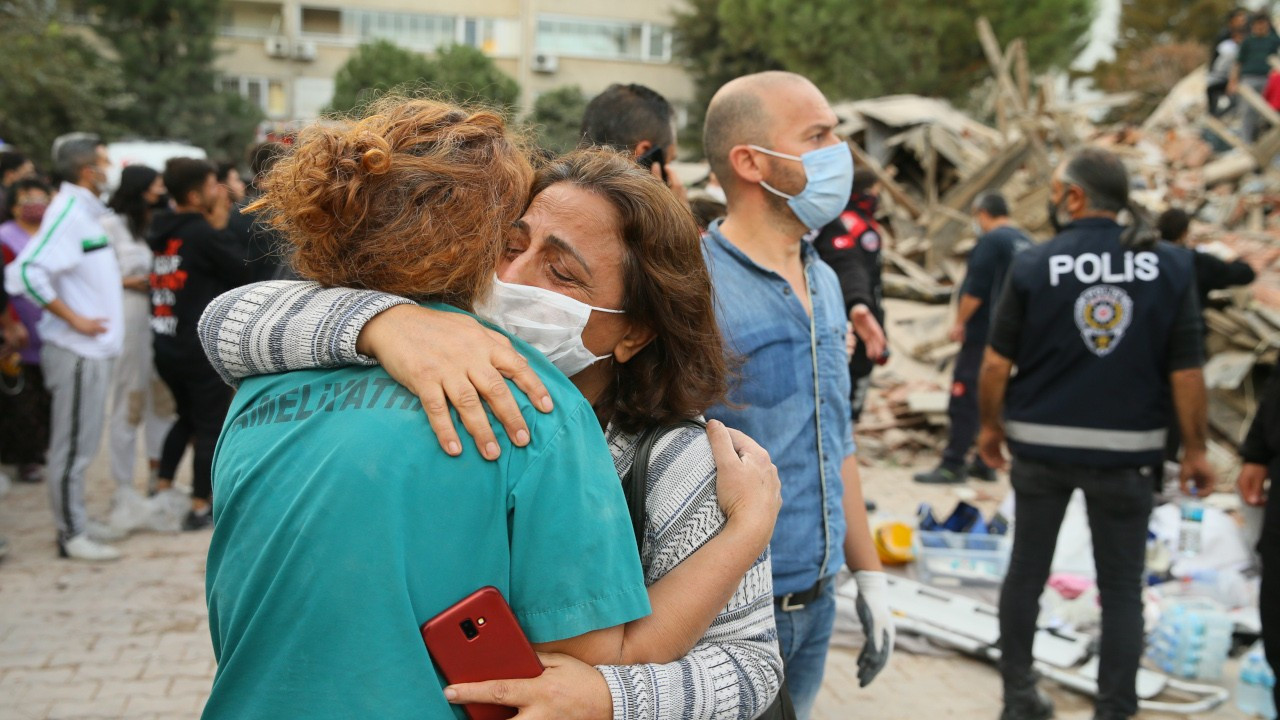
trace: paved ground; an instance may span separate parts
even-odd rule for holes
[[[204,560],[209,534],[137,535],[118,544],[128,557],[116,564],[95,566],[57,560],[43,486],[17,486],[0,503],[0,532],[9,538],[12,548],[0,565],[0,720],[55,718],[189,718],[197,716],[207,694],[215,666],[207,635],[203,588]],[[899,652],[886,672],[867,690],[857,689],[855,653],[837,649],[831,655],[825,687],[815,714],[817,720],[912,720],[922,718],[996,718],[999,710],[999,681],[993,668],[969,659],[925,657]],[[923,489],[909,482],[910,469],[876,469],[866,473],[867,493],[890,512],[909,513],[922,498],[948,508],[955,499],[950,489]],[[111,490],[102,458],[92,468],[89,497],[91,514],[105,514]],[[1091,716],[1086,702],[1078,696],[1055,691],[1061,719],[1086,720]],[[1235,718],[1241,716],[1229,709],[1201,717]]]

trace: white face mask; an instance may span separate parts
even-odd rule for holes
[[[571,377],[609,355],[596,356],[583,345],[582,334],[593,310],[622,315],[626,311],[595,307],[565,295],[533,286],[510,284],[502,281],[495,276],[491,293],[487,299],[475,305],[475,314],[495,324],[539,350],[559,369],[567,376]]]

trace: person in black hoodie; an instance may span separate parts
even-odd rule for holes
[[[1261,612],[1262,634],[1267,661],[1273,667],[1280,667],[1280,495],[1265,488],[1269,479],[1273,482],[1280,477],[1280,374],[1274,373],[1261,398],[1256,413],[1240,452],[1243,463],[1237,482],[1238,490],[1245,504],[1265,507],[1263,527],[1258,547],[1262,562],[1261,592],[1259,606]],[[1280,703],[1280,688],[1274,688],[1275,698]]]
[[[158,489],[170,488],[189,435],[194,447],[194,471],[191,509],[184,522],[184,529],[197,530],[211,525],[211,475],[213,454],[232,394],[206,359],[197,334],[197,323],[206,306],[219,294],[252,281],[248,266],[225,230],[230,209],[226,188],[217,183],[214,166],[203,160],[176,157],[165,166],[164,183],[174,203],[174,213],[156,216],[149,242],[155,256],[151,278],[154,353],[157,370],[174,395],[178,419],[165,442],[160,463]]]

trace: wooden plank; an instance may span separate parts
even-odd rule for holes
[[[854,142],[848,143],[856,162],[873,173],[885,191],[889,193],[895,201],[910,213],[913,218],[920,218],[924,211],[917,202],[910,196],[876,160],[865,152]]]
[[[1252,153],[1250,146],[1242,139],[1233,132],[1223,123],[1216,117],[1206,114],[1202,119],[1209,130],[1234,147],[1248,153]]]
[[[980,42],[992,70],[996,77],[997,85],[1010,101],[1011,108],[1016,115],[1022,115],[1025,111],[1016,87],[1010,75],[1004,65],[1004,60],[998,40],[990,23],[984,15],[975,22]]]
[[[939,206],[944,206],[958,213],[963,213],[964,221],[943,213],[931,220],[927,233],[931,242],[926,268],[941,268],[941,259],[950,255],[955,245],[965,233],[968,217],[967,213],[978,195],[986,190],[1003,186],[1023,163],[1030,151],[1030,141],[1024,138],[1005,148],[981,169],[953,186],[940,201]]]
[[[1031,84],[1029,62],[1025,41],[1021,38],[1017,38],[1011,44],[1010,52],[1015,54],[1014,71],[1019,91],[1021,95],[1024,107],[1031,108]]]
[[[900,270],[904,274],[925,286],[938,284],[936,278],[919,265],[896,252],[887,248],[881,248],[884,259]]]
[[[1252,88],[1244,83],[1240,83],[1237,88],[1237,94],[1247,103],[1270,123],[1274,127],[1280,127],[1280,114],[1274,109]]]

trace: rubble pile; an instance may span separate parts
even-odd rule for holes
[[[1206,373],[1211,392],[1211,425],[1219,442],[1236,446],[1242,439],[1263,378],[1254,365],[1274,366],[1280,354],[1280,115],[1250,88],[1240,87],[1239,101],[1256,108],[1272,126],[1248,145],[1223,121],[1206,112],[1204,69],[1184,78],[1142,125],[1100,126],[1090,119],[1106,108],[1126,104],[1132,96],[1115,95],[1076,105],[1057,102],[1052,78],[1030,78],[1024,42],[1015,40],[1002,48],[984,18],[976,25],[993,74],[989,102],[997,127],[986,126],[941,100],[905,95],[842,103],[833,107],[842,121],[837,131],[850,139],[860,171],[874,172],[880,182],[884,224],[885,293],[887,297],[939,305],[949,303],[965,272],[965,257],[975,242],[969,208],[982,191],[1000,189],[1009,201],[1013,220],[1039,240],[1048,238],[1049,174],[1064,153],[1086,142],[1106,147],[1124,158],[1134,182],[1133,199],[1153,215],[1175,206],[1192,214],[1191,242],[1225,259],[1243,258],[1259,276],[1251,287],[1214,296],[1205,317],[1211,361]],[[923,383],[878,375],[881,391],[870,402],[858,431],[862,447],[878,456],[907,461],[907,453],[938,447],[945,423],[945,388],[949,383],[947,362],[959,348],[945,339],[950,320],[942,312],[930,322],[916,322],[905,331],[890,318],[893,348],[938,371],[935,383]]]

